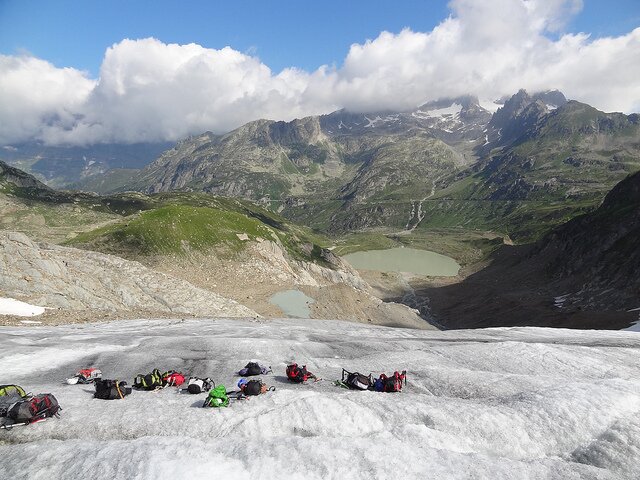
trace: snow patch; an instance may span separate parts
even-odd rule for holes
[[[486,99],[479,99],[479,105],[484,109],[492,113],[495,113],[498,109],[502,107],[504,105],[496,103],[494,100]]]
[[[562,308],[566,300],[569,296],[571,294],[565,294],[563,295],[554,297],[554,306],[558,308]]]
[[[455,103],[451,105],[451,106],[439,109],[424,110],[420,109],[412,113],[412,116],[425,119],[428,118],[437,118],[442,119],[447,118],[451,119],[458,118],[459,114],[462,109],[462,105]]]
[[[382,119],[380,116],[377,116],[373,119],[368,118],[370,117],[365,116],[365,120],[366,119],[368,123],[364,126],[364,128],[368,128],[375,127],[375,124],[383,120]]]
[[[40,315],[45,312],[45,307],[36,306],[15,299],[0,297],[0,315],[32,316]]]

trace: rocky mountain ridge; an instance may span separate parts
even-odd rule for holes
[[[38,189],[44,191],[52,190],[47,186],[34,177],[19,169],[11,166],[0,160],[0,187],[7,189],[19,188],[24,189]]]

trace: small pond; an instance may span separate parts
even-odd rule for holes
[[[454,259],[431,251],[400,247],[390,249],[356,252],[342,257],[357,269],[387,272],[405,272],[428,276],[456,276],[461,266]]]
[[[314,299],[306,295],[301,290],[285,290],[277,293],[271,296],[269,302],[279,307],[288,317],[301,318],[310,318],[310,310],[309,305],[315,302]]]

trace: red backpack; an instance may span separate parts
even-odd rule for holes
[[[11,406],[7,413],[7,417],[18,423],[33,423],[42,419],[54,416],[58,416],[60,407],[56,398],[51,394],[39,394],[30,399],[20,401]]]
[[[162,379],[164,386],[178,386],[182,385],[185,381],[185,376],[180,373],[172,371],[164,373]]]
[[[402,388],[403,382],[406,386],[406,371],[399,372],[395,371],[393,375],[388,377],[383,372],[375,383],[374,387],[376,391],[387,392],[400,392]]]
[[[306,366],[298,367],[296,363],[287,366],[286,373],[288,380],[294,383],[303,383],[309,378],[311,374],[307,371]]]

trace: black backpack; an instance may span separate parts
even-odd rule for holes
[[[242,390],[243,394],[247,396],[255,396],[260,394],[263,383],[261,380],[251,380],[247,382]]]
[[[250,362],[245,366],[246,372],[245,376],[251,376],[260,375],[262,374],[262,370],[261,366],[257,363],[253,362]]]
[[[366,376],[357,372],[349,372],[343,369],[342,374],[342,380],[350,389],[359,390],[366,390],[370,389],[373,385],[373,380],[371,375]]]
[[[57,400],[53,394],[39,394],[30,399],[17,402],[10,407],[7,413],[7,417],[11,419],[16,423],[32,423],[49,417],[58,416],[61,409]]]
[[[95,379],[95,389],[94,398],[107,400],[118,399],[124,399],[125,396],[131,394],[132,390],[131,387],[126,386],[126,382],[122,381],[105,379]]]

